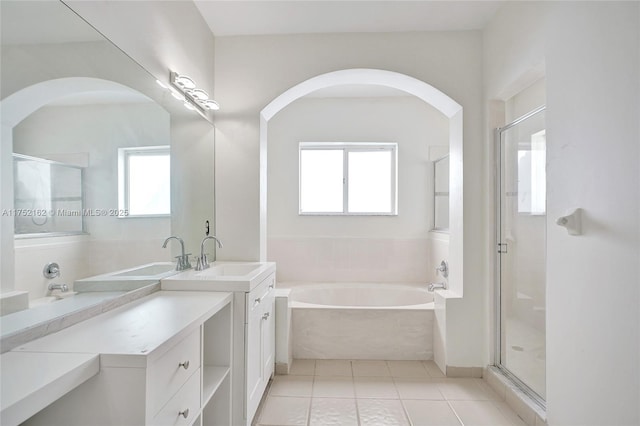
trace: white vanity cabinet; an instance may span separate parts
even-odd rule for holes
[[[234,405],[234,413],[237,417],[233,424],[243,424],[250,425],[268,383],[274,372],[275,360],[275,274],[272,274],[249,293],[245,293],[245,298],[236,297],[236,311],[244,310],[245,332],[241,339],[246,341],[246,345],[243,349],[245,370],[246,374],[243,381],[245,404],[240,405],[240,401]],[[236,342],[240,344],[241,336],[237,335]],[[240,407],[244,410],[240,419]],[[242,366],[237,358],[238,367]],[[237,306],[241,304],[245,306]]]
[[[141,425],[231,425],[231,385],[233,297],[231,293],[169,292],[162,291],[18,348],[14,352],[94,353],[100,356],[100,372],[26,421],[26,425]]]
[[[243,262],[223,261],[211,263],[211,267],[202,271],[190,270],[161,280],[161,288],[167,290],[214,292],[233,292],[233,340],[232,383],[232,426],[250,426],[267,385],[274,372],[275,366],[275,304],[276,264],[272,262]]]

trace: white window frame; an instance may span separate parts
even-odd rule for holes
[[[299,215],[304,216],[397,216],[398,212],[397,183],[397,143],[381,142],[299,142],[299,194],[298,199],[299,211]],[[364,152],[381,150],[391,152],[391,171],[390,175],[391,185],[391,212],[349,212],[348,200],[349,194],[349,188],[348,175],[349,177],[348,153],[359,151]],[[301,180],[302,172],[302,166],[301,155],[304,150],[343,150],[343,212],[303,212],[301,204],[302,196],[302,184]]]
[[[171,213],[163,214],[150,214],[136,215],[130,214],[129,183],[129,157],[133,155],[170,155],[170,146],[167,145],[163,146],[155,146],[133,147],[118,148],[118,218],[163,218],[170,217]]]

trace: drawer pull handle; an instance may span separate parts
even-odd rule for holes
[[[256,298],[255,300],[254,307],[261,303],[262,298]]]
[[[264,313],[262,318],[263,320],[267,320],[269,318],[270,314],[270,312],[266,312],[265,315]]]
[[[182,416],[186,419],[188,417],[189,413],[189,409],[188,408],[183,411],[181,411],[177,414],[180,416]]]
[[[179,367],[183,367],[186,371],[188,369],[190,364],[189,360],[179,363]],[[188,413],[188,410],[187,411]]]

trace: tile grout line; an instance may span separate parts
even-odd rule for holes
[[[452,411],[458,420],[460,424],[460,425],[464,426],[464,423],[460,417],[457,412],[452,405],[449,399],[445,399],[445,400]]]
[[[310,421],[312,412],[313,402],[313,391],[315,383],[315,376],[316,375],[312,376],[312,380],[311,393],[309,399],[309,405],[308,409],[306,425],[310,426]],[[315,362],[314,364],[314,373],[315,371]]]
[[[414,423],[409,415],[408,411],[406,407],[403,399],[401,399],[399,400],[403,409],[404,413],[409,425],[411,426],[415,426]]]
[[[362,426],[362,421],[360,415],[359,403],[358,402],[359,400],[356,393],[355,380],[355,375],[353,365],[353,360],[350,361],[351,371],[351,378],[353,386],[353,390],[354,400],[356,408],[356,418],[357,424],[358,426]]]

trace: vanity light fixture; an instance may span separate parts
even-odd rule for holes
[[[173,96],[182,101],[187,109],[194,110],[206,118],[209,112],[219,110],[219,104],[215,101],[209,98],[207,92],[196,87],[196,84],[193,79],[185,75],[181,75],[172,71],[170,73],[170,84],[169,88]]]
[[[189,77],[184,75],[180,75],[176,73],[174,73],[173,72],[174,76],[173,82],[178,85],[182,88],[186,90],[192,90],[196,88],[196,85],[194,81]]]
[[[210,99],[203,101],[203,103],[208,109],[215,111],[219,110],[220,108],[219,104],[216,101]]]
[[[208,95],[204,90],[198,89],[194,89],[189,92],[196,100],[203,101],[207,100],[209,96]]]

